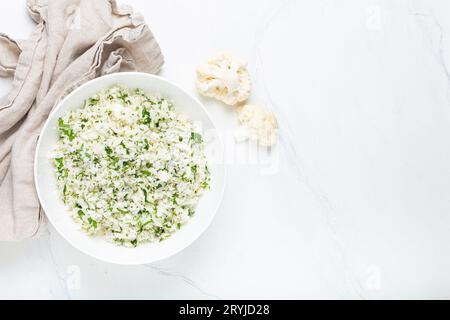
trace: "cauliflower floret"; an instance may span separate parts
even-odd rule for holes
[[[257,140],[261,146],[272,146],[278,141],[278,124],[276,118],[273,113],[270,112],[260,106],[252,105],[244,105],[238,112],[238,118],[241,124],[241,128],[238,129],[238,139],[242,141],[244,137],[246,139]]]
[[[234,105],[247,100],[250,94],[251,86],[250,76],[248,71],[246,68],[246,63],[235,57],[228,54],[222,54],[208,60],[204,65],[200,66],[197,70],[197,87],[200,93],[205,96],[215,98],[229,105]]]

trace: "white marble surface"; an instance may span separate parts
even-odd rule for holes
[[[196,65],[209,55],[221,51],[231,51],[248,59],[254,85],[251,102],[264,104],[277,114],[282,128],[281,143],[270,159],[270,171],[265,164],[245,163],[249,146],[245,143],[229,150],[229,179],[223,203],[214,222],[203,236],[180,254],[152,265],[129,267],[106,264],[81,254],[64,241],[51,227],[44,236],[19,243],[0,243],[0,298],[333,298],[450,298],[450,2],[446,0],[283,0],[233,1],[127,0],[143,14],[160,42],[167,60],[162,75],[195,93],[193,78]],[[16,37],[27,37],[33,26],[22,3],[3,2],[0,11],[0,30]],[[204,100],[222,131],[228,132],[237,125],[232,109],[209,100]],[[2,80],[0,89],[5,93],[9,84]]]

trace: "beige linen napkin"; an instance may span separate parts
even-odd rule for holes
[[[51,110],[62,98],[79,85],[101,75],[122,71],[138,71],[150,73],[157,73],[163,64],[163,58],[158,44],[141,16],[127,7],[117,6],[116,0],[28,0],[27,5],[30,15],[37,24],[36,29],[28,40],[17,42],[0,33],[0,76],[14,76],[12,91],[0,103],[0,240],[17,240],[33,236],[38,231],[44,217],[35,190],[33,175],[33,161],[36,143],[40,131]]]

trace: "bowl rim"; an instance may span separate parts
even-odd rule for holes
[[[155,259],[149,259],[146,261],[141,260],[137,262],[118,261],[114,259],[108,259],[100,258],[89,252],[77,246],[62,232],[58,226],[46,212],[46,204],[41,200],[42,198],[37,177],[37,170],[38,156],[42,140],[40,138],[47,129],[50,124],[50,120],[59,109],[74,95],[80,90],[96,82],[100,82],[107,78],[126,76],[143,76],[155,79],[166,83],[178,89],[195,101],[201,108],[216,131],[218,127],[208,111],[198,98],[172,81],[171,81],[160,76],[143,72],[117,72],[92,79],[75,88],[61,100],[59,101],[49,114],[42,128],[39,133],[34,155],[33,174],[35,189],[38,197],[39,203],[46,217],[52,226],[64,240],[68,242],[72,247],[86,255],[100,261],[120,265],[140,265],[152,263],[163,260],[175,255],[188,247],[198,240],[210,226],[216,215],[222,203],[227,182],[227,168],[225,164],[225,148],[223,140],[221,136],[217,134],[217,138],[222,150],[222,158],[223,182],[219,191],[219,200],[214,207],[213,212],[210,218],[193,238],[190,242],[174,250]]]

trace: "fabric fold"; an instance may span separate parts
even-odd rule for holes
[[[0,77],[7,77],[12,76],[15,72],[17,64],[21,51],[21,50],[17,42],[13,40],[6,35],[0,33]]]

